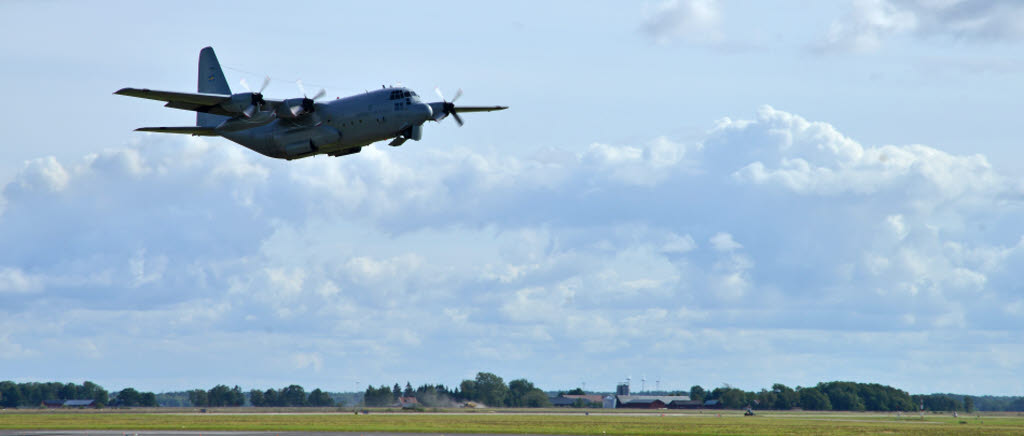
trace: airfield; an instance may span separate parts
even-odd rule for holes
[[[479,435],[511,434],[560,435],[737,435],[818,434],[841,435],[886,434],[916,435],[931,434],[964,434],[979,435],[1024,434],[1024,414],[1013,412],[994,412],[955,417],[950,414],[909,414],[905,413],[766,411],[749,418],[735,410],[676,411],[661,410],[635,411],[541,409],[528,411],[505,409],[433,409],[415,412],[390,409],[277,409],[255,411],[251,408],[208,409],[208,414],[196,409],[161,408],[157,409],[103,410],[0,410],[0,436],[17,435],[62,435],[161,436],[179,435],[202,436],[266,435],[281,436],[332,435],[462,434]]]

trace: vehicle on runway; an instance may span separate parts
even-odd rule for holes
[[[200,51],[197,93],[164,91],[141,88],[122,88],[114,94],[163,101],[169,107],[197,112],[196,126],[179,127],[142,127],[135,131],[187,134],[198,136],[221,136],[269,157],[291,160],[321,154],[341,156],[360,152],[363,147],[378,141],[390,139],[389,146],[399,146],[410,139],[418,141],[422,138],[422,126],[427,121],[439,121],[451,115],[461,127],[464,122],[458,113],[506,110],[508,106],[455,106],[454,102],[462,95],[461,88],[449,102],[436,90],[442,101],[426,103],[413,90],[403,87],[387,87],[326,102],[316,102],[327,93],[322,88],[315,96],[277,100],[264,98],[262,92],[270,82],[267,77],[259,91],[253,92],[242,82],[248,92],[232,94],[212,46]]]

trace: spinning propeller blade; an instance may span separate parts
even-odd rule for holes
[[[266,76],[258,92],[252,92],[245,78],[240,79],[240,85],[252,94],[252,104],[243,111],[243,115],[247,118],[251,118],[254,113],[260,109],[265,102],[262,93],[270,83],[270,77]]]
[[[435,87],[435,91],[442,100],[443,102],[443,108],[445,115],[452,115],[456,122],[460,127],[465,124],[457,112],[458,108],[453,103],[462,96],[463,92],[461,88],[458,89],[451,101],[447,101],[444,96],[439,87]]]
[[[303,96],[300,104],[288,107],[293,117],[297,117],[302,113],[311,113],[315,111],[315,107],[314,102],[327,94],[326,90],[322,88],[310,99],[307,95],[304,86],[301,80],[297,80],[296,84]]]

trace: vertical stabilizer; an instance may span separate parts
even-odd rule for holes
[[[198,70],[198,82],[197,91],[201,93],[222,94],[230,96],[231,92],[218,60],[212,47],[205,47],[200,51]],[[197,126],[206,127],[216,127],[229,117],[199,112],[197,114]]]

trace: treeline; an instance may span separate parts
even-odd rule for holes
[[[763,389],[758,392],[750,392],[727,386],[716,388],[710,392],[706,391],[700,386],[693,386],[690,392],[691,400],[718,400],[724,408],[738,409],[743,408],[785,410],[800,408],[807,410],[880,411],[911,411],[916,410],[912,397],[906,392],[889,386],[849,382],[828,382],[819,384],[814,387],[801,387],[791,388],[783,384],[774,384],[771,389]]]
[[[115,393],[110,405],[116,407],[158,407],[155,394],[152,392],[139,392],[134,389],[129,387]]]
[[[969,396],[958,394],[934,394],[914,397],[920,397],[924,400],[926,409],[929,407],[929,404],[938,405],[964,405],[960,410],[969,412],[978,411],[1024,411],[1024,397],[998,396]]]
[[[790,388],[782,384],[774,384],[770,390],[764,389],[758,392],[749,392],[727,386],[705,391],[700,385],[691,387],[690,395],[693,400],[718,400],[724,408],[738,409],[743,408],[785,410],[800,408],[807,410],[866,411],[915,411],[919,410],[932,411],[959,411],[963,412],[986,411],[1024,411],[1024,397],[981,397],[947,394],[913,395],[899,389],[879,384],[834,381],[821,383],[813,387],[802,387]]]
[[[471,402],[492,407],[550,407],[551,403],[546,393],[526,379],[515,379],[506,384],[502,378],[492,373],[479,372],[473,380],[463,380],[458,387],[451,389],[441,384],[435,385],[426,384],[414,389],[408,381],[403,390],[397,382],[391,389],[385,385],[375,388],[369,385],[364,393],[363,404],[369,407],[382,407],[396,405],[400,396],[416,398],[418,403],[426,407],[450,407],[458,403]]]
[[[264,391],[254,389],[245,394],[238,385],[229,388],[225,385],[218,385],[206,391],[200,389],[188,391],[188,402],[195,407],[239,407],[248,404],[255,407],[328,407],[334,406],[335,402],[331,396],[318,388],[307,394],[302,386],[293,385],[277,390],[272,388]]]
[[[43,401],[94,400],[99,407],[155,407],[159,405],[175,407],[236,407],[249,405],[259,407],[329,407],[339,405],[386,407],[397,405],[399,397],[413,397],[423,407],[451,407],[468,402],[494,407],[551,407],[548,395],[525,378],[507,382],[493,373],[479,372],[473,380],[464,380],[456,387],[426,384],[414,389],[408,381],[403,388],[397,383],[392,386],[367,387],[366,392],[349,394],[329,393],[316,389],[308,393],[300,385],[291,385],[280,389],[252,390],[245,392],[238,386],[217,385],[208,390],[196,389],[191,391],[156,394],[138,391],[130,387],[111,393],[95,383],[87,381],[81,384],[52,382],[17,383],[10,381],[0,381],[0,408],[40,407]],[[755,392],[749,392],[726,385],[708,391],[697,384],[688,391],[673,394],[689,394],[693,400],[718,400],[723,408],[740,409],[744,408],[786,410],[794,408],[809,410],[874,411],[918,411],[922,406],[925,411],[1024,411],[1024,397],[971,396],[948,394],[911,395],[904,391],[885,385],[848,382],[825,382],[812,387],[790,387],[780,384]],[[566,393],[582,394],[583,390],[578,388]]]
[[[250,390],[250,400],[252,405],[256,407],[330,407],[335,405],[335,402],[331,396],[317,388],[307,395],[302,387],[298,385],[291,385],[280,390],[268,389],[266,391]]]
[[[118,407],[157,407],[156,395],[151,392],[140,392],[130,387],[111,394],[106,390],[93,382],[87,381],[82,384],[53,382],[43,383],[34,382],[24,383],[17,383],[10,381],[2,381],[0,385],[0,406],[8,408],[21,407],[39,407],[45,401],[88,400],[94,400],[99,407],[107,406]]]

